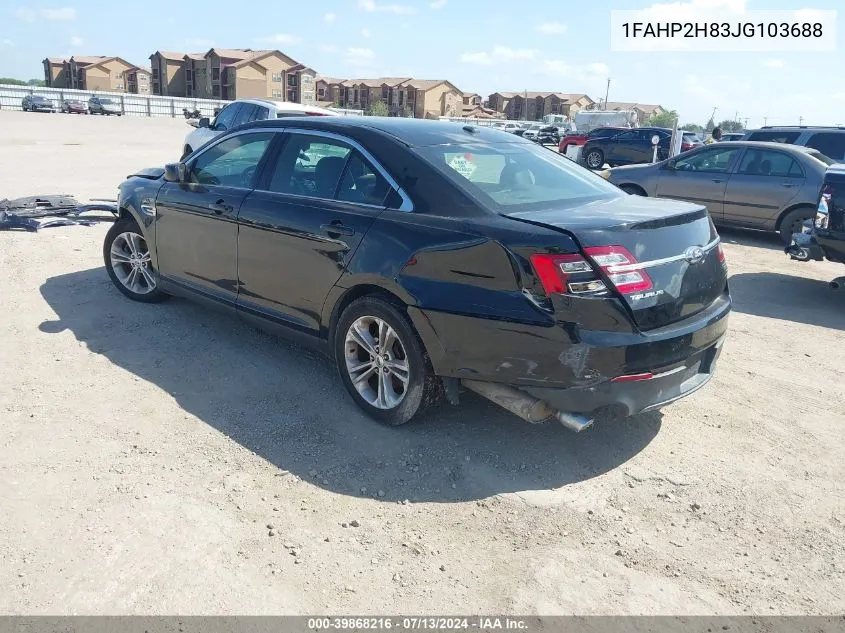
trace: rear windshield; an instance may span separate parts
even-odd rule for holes
[[[813,158],[822,162],[826,165],[829,166],[837,163],[837,161],[827,156],[816,150],[812,151],[807,151],[807,154]]]
[[[540,207],[555,203],[585,201],[595,199],[619,197],[619,190],[602,178],[557,153],[532,143],[501,143],[497,144],[469,144],[441,145],[416,148],[416,152],[459,186],[491,206],[505,207],[512,211],[523,206],[527,211],[534,205]]]

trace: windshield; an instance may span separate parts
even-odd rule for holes
[[[531,143],[500,143],[496,144],[464,144],[431,146],[418,148],[416,152],[456,184],[493,207],[506,207],[510,210],[520,207],[528,209],[535,205],[539,207],[555,203],[584,201],[592,199],[618,197],[621,191],[602,178],[583,168],[557,153]]]
[[[113,104],[116,102],[112,99],[108,98],[100,98],[99,100],[101,104]]]
[[[34,96],[33,99],[33,101],[44,102],[48,101],[45,97],[41,96]]]

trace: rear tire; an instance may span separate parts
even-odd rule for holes
[[[136,221],[130,218],[124,218],[116,222],[109,230],[104,241],[103,254],[106,270],[114,285],[126,296],[136,302],[155,303],[168,299],[168,295],[159,289],[159,274],[153,267],[149,249],[145,238]]]
[[[803,227],[803,222],[814,217],[815,211],[809,207],[802,207],[793,210],[786,214],[781,221],[779,232],[783,245],[789,245],[792,240],[792,234],[801,232]]]
[[[604,156],[602,151],[598,149],[590,149],[585,156],[585,163],[589,169],[601,169],[604,164]]]
[[[333,333],[333,349],[335,361],[345,387],[358,406],[370,417],[388,426],[398,426],[406,423],[437,399],[439,381],[433,374],[429,358],[409,319],[398,306],[376,296],[366,296],[354,301],[345,308],[338,320]]]

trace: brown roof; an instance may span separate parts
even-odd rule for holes
[[[587,95],[582,93],[578,94],[568,94],[560,93],[561,98],[565,98],[568,101],[574,103],[580,99],[585,98],[592,102],[592,99]]]
[[[186,59],[185,58],[196,61],[201,61],[205,59],[205,55],[202,53],[189,53],[185,55],[184,55],[182,59]]]
[[[97,64],[112,58],[107,56],[73,56],[72,59],[79,65],[86,65]]]
[[[138,71],[143,72],[147,74],[152,74],[152,70],[150,67],[142,66],[137,66],[136,69]]]
[[[322,81],[328,84],[342,84],[345,80],[337,78],[317,75],[316,81]]]
[[[411,79],[403,83],[403,86],[413,87],[418,90],[429,90],[442,84],[446,83],[461,94],[463,94],[456,86],[447,80],[443,79],[435,80],[425,80]]]
[[[631,110],[635,108],[647,113],[651,113],[663,106],[652,104],[646,104],[634,102],[608,102],[604,106],[605,109],[610,110]]]
[[[381,77],[379,78],[373,78],[351,79],[341,82],[342,85],[346,87],[352,87],[356,85],[362,85],[371,88],[378,88],[384,85],[395,87],[411,79],[407,77]]]
[[[168,60],[175,61],[180,61],[184,58],[186,54],[182,52],[157,51],[149,57],[152,57],[157,54],[163,58]]]
[[[88,65],[101,65],[108,62],[112,61],[117,60],[124,63],[132,68],[137,68],[135,65],[120,57],[116,56],[110,57],[105,57],[94,63]]]
[[[244,58],[237,62],[231,65],[231,67],[237,68],[245,66],[251,63],[257,62],[262,59],[274,54],[278,54],[290,62],[295,66],[303,66],[292,58],[277,50],[268,50],[264,51],[255,51],[249,54],[249,56]],[[218,54],[222,57],[229,57],[226,55],[222,55],[218,50]]]
[[[206,56],[213,52],[222,58],[244,60],[249,59],[258,55],[270,52],[266,50],[238,49],[211,48],[206,54]]]
[[[48,63],[53,64],[64,64],[67,60],[63,58],[47,58]]]

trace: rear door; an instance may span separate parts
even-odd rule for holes
[[[627,164],[631,162],[634,154],[639,136],[638,130],[628,130],[612,137],[607,144],[607,150],[605,154],[605,161],[611,164]]]
[[[260,185],[244,201],[239,218],[238,276],[241,290],[238,300],[239,309],[306,331],[315,332],[320,326],[320,316],[326,296],[337,281],[375,218],[389,206],[398,207],[392,185],[385,172],[360,145],[349,139],[315,131],[286,131],[284,143],[263,176]]]
[[[789,154],[775,150],[748,148],[741,159],[736,173],[731,176],[725,192],[724,213],[724,221],[768,229],[773,229],[781,212],[796,196],[805,182],[806,176],[802,168]]]
[[[661,169],[656,189],[656,196],[698,203],[704,205],[717,223],[724,219],[724,200],[726,188],[735,164],[742,151],[741,147],[702,148],[689,153],[676,160],[674,169]]]

